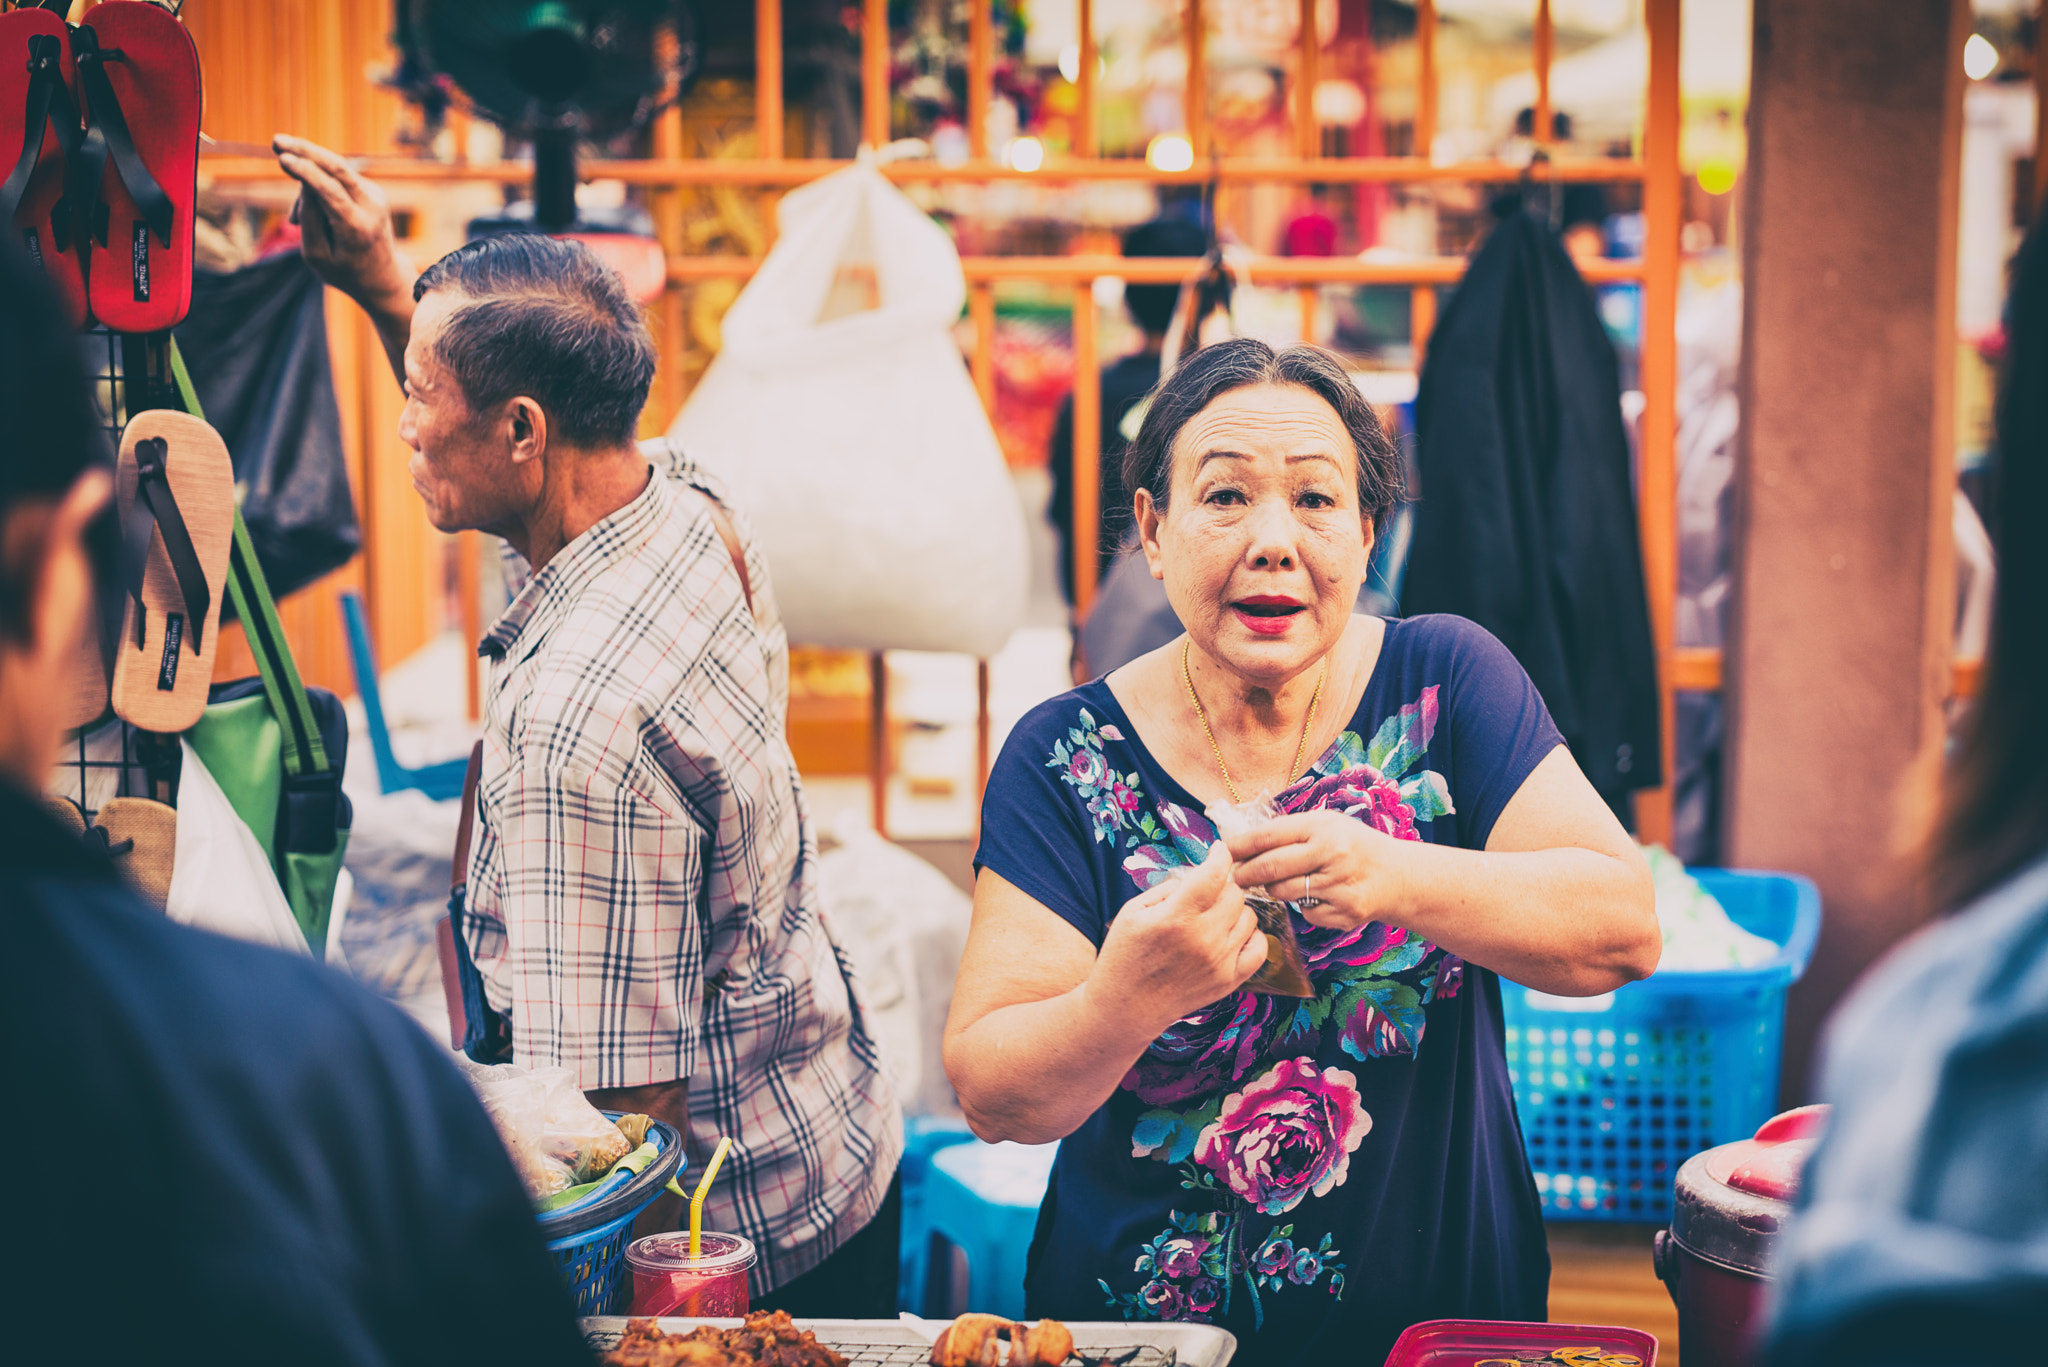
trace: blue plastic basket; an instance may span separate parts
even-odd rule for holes
[[[1805,970],[1821,926],[1818,889],[1806,878],[1786,874],[1700,869],[1691,871],[1738,925],[1781,945],[1778,954],[1755,969],[1663,973],[1592,999],[1558,998],[1503,981],[1506,1057],[1531,1167],[1547,1219],[1662,1222],[1670,1216],[1673,1180],[1680,1164],[1700,1150],[1751,1135],[1776,1109],[1786,990]]]
[[[650,1122],[649,1133],[657,1147],[659,1157],[623,1187],[588,1206],[541,1216],[542,1234],[555,1234],[545,1245],[555,1259],[574,1300],[579,1317],[615,1314],[623,1310],[626,1264],[624,1255],[634,1220],[686,1166],[679,1131],[659,1120]],[[618,1113],[606,1111],[607,1118],[618,1120]]]

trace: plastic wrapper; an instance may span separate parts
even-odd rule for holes
[[[459,1061],[493,1120],[531,1195],[538,1200],[601,1177],[636,1146],[622,1130],[588,1103],[569,1068],[526,1069],[515,1065],[485,1066]]]
[[[1294,997],[1313,997],[1317,993],[1307,973],[1287,905],[1261,888],[1246,888],[1246,898],[1268,943],[1266,961],[1245,985],[1246,990],[1264,994]],[[1250,832],[1274,820],[1278,813],[1269,796],[1261,795],[1241,804],[1216,803],[1204,810],[1221,839],[1228,840]]]

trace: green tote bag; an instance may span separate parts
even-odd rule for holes
[[[236,511],[227,593],[258,665],[259,679],[214,683],[204,715],[185,737],[264,850],[314,957],[324,960],[335,892],[345,856],[351,813],[341,785],[347,738],[345,715],[333,695],[303,686],[240,510]],[[171,366],[183,407],[194,416],[204,417],[182,360],[172,342]]]

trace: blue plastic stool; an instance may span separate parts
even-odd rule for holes
[[[905,1144],[899,1168],[901,1183],[901,1228],[899,1248],[899,1310],[918,1312],[923,1302],[929,1257],[930,1227],[924,1216],[924,1197],[932,1157],[940,1150],[954,1144],[976,1142],[964,1119],[933,1116],[906,1116],[905,1121]]]
[[[387,794],[411,787],[438,801],[461,796],[467,767],[467,757],[414,768],[401,765],[395,757],[382,707],[377,662],[368,634],[362,599],[354,591],[344,591],[340,595],[353,672],[365,712],[381,790]]]
[[[971,1310],[1017,1319],[1023,1318],[1025,1265],[1040,1205],[1044,1198],[1057,1145],[988,1144],[977,1142],[947,1146],[932,1156],[925,1184],[922,1217],[929,1229],[929,1255],[924,1286],[918,1288],[926,1316],[945,1317]],[[965,1300],[952,1305],[952,1270],[955,1249],[965,1257],[968,1275]]]

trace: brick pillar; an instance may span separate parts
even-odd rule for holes
[[[1738,472],[1735,589],[1725,670],[1729,715],[1725,856],[1732,866],[1800,871],[1819,883],[1827,916],[1817,958],[1790,1001],[1784,1095],[1803,1098],[1814,1036],[1826,1014],[1864,968],[1919,921],[1908,854],[1935,797],[1954,606],[1951,537],[1955,242],[1967,2],[1957,0],[1756,0],[1744,259],[1746,307],[1742,384],[1745,454]]]

